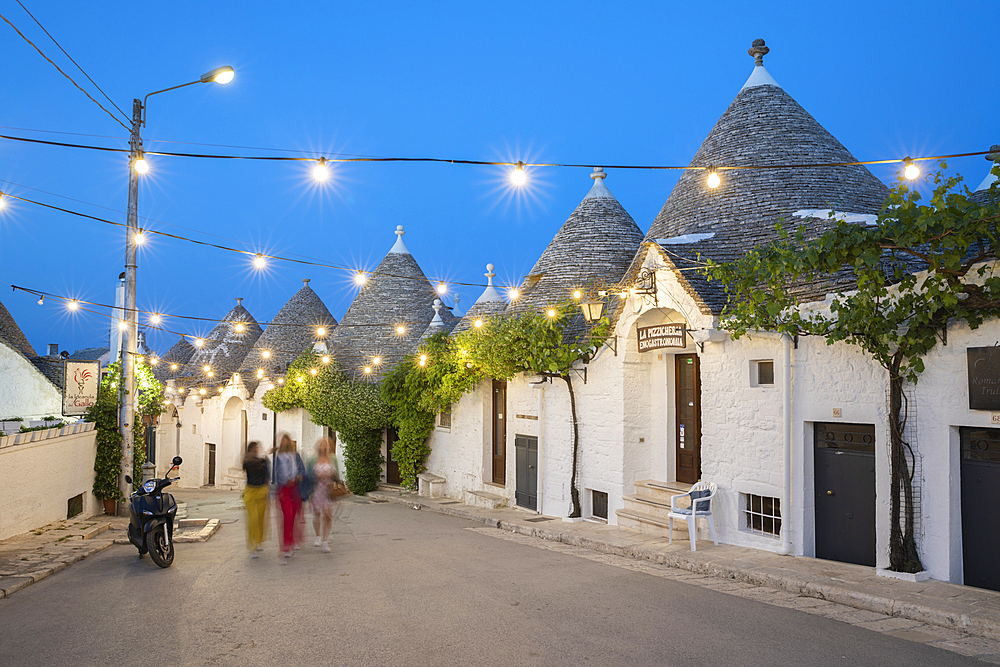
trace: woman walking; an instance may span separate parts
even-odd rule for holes
[[[315,486],[310,499],[310,506],[314,515],[313,524],[316,535],[314,545],[320,547],[324,553],[330,553],[330,548],[328,542],[332,524],[332,518],[335,502],[330,496],[330,489],[335,481],[340,481],[334,457],[332,438],[324,437],[319,440],[316,445],[316,458],[312,468],[315,481]]]
[[[275,463],[274,478],[282,520],[281,541],[281,563],[285,564],[297,545],[296,534],[296,519],[301,508],[301,499],[299,493],[298,484],[303,478],[305,470],[301,458],[294,450],[294,445],[288,434],[282,434]]]
[[[243,495],[247,516],[247,547],[251,554],[251,558],[257,558],[264,542],[267,522],[268,490],[268,484],[270,480],[270,469],[268,460],[261,456],[261,444],[256,441],[251,441],[248,445],[243,464],[247,479]]]

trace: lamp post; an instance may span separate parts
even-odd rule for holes
[[[120,359],[123,376],[121,410],[119,417],[121,428],[123,454],[120,487],[125,497],[129,495],[123,475],[132,473],[133,453],[133,424],[135,405],[135,363],[138,320],[136,306],[137,248],[139,230],[137,210],[138,182],[139,175],[148,172],[148,165],[144,158],[141,135],[141,128],[145,126],[145,113],[148,97],[157,94],[199,83],[228,83],[234,78],[234,68],[225,65],[202,75],[200,79],[147,94],[143,100],[133,99],[133,119],[130,140],[128,203],[125,262],[125,286],[124,305],[126,325]],[[124,511],[124,507],[120,505],[120,511]]]

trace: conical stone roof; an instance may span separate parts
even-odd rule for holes
[[[997,181],[997,176],[992,173],[993,167],[1000,163],[1000,145],[994,145],[989,149],[993,152],[985,156],[987,161],[990,163],[989,170],[984,179],[972,194],[969,201],[982,205],[989,203],[989,190],[993,183]]]
[[[239,369],[244,359],[263,332],[260,326],[252,316],[242,305],[242,299],[237,298],[237,305],[216,325],[208,336],[203,339],[203,346],[196,350],[189,363],[186,375],[190,378],[205,382],[225,382]],[[215,375],[209,378],[202,368],[207,365]],[[241,323],[245,329],[241,332],[236,332],[236,325]]]
[[[507,307],[508,312],[540,310],[570,297],[574,288],[582,288],[592,283],[617,283],[628,269],[644,236],[632,218],[602,182],[606,175],[599,166],[590,177],[595,180],[592,188],[558,231],[518,289],[518,298]]]
[[[423,334],[434,316],[432,305],[438,295],[402,241],[403,229],[401,225],[396,229],[397,241],[363,286],[334,331],[331,351],[347,373],[355,377],[364,377],[363,369],[376,356],[381,357],[381,364],[374,367],[369,377],[377,380],[399,363],[404,356],[415,351]],[[446,306],[441,313],[442,321],[450,328],[457,319]],[[396,326],[404,326],[405,333],[397,334]]]
[[[473,327],[476,320],[484,320],[493,315],[503,312],[507,305],[506,301],[493,284],[493,279],[496,275],[493,264],[486,264],[487,271],[484,275],[488,278],[488,286],[473,305],[469,309],[452,331],[458,333],[468,330]]]
[[[249,392],[253,394],[258,383],[256,374],[259,369],[264,371],[264,377],[274,380],[304,351],[311,350],[315,342],[330,337],[338,323],[319,296],[309,286],[309,280],[304,278],[303,285],[274,316],[243,361],[239,373]],[[317,334],[320,327],[326,331],[324,337]]]
[[[183,337],[165,353],[161,356],[153,370],[154,376],[161,382],[177,377],[191,374],[193,370],[186,368],[195,352],[195,347]],[[176,371],[170,367],[174,364],[178,365]]]
[[[809,219],[818,230],[828,225],[828,210],[849,214],[877,214],[888,194],[888,188],[862,165],[837,167],[809,167],[789,169],[750,169],[718,170],[722,182],[715,190],[706,186],[706,170],[685,170],[645,237],[649,242],[695,234],[713,234],[703,245],[713,259],[728,260],[743,254],[747,248],[776,239],[775,226],[782,218],[793,229]],[[852,154],[779,86],[763,66],[761,57],[769,51],[762,40],[756,40],[750,52],[758,61],[751,76],[704,141],[689,165],[695,167],[745,167],[858,161]]]
[[[37,356],[34,350],[24,334],[4,305],[0,301],[0,340],[3,340],[26,357],[31,358]]]

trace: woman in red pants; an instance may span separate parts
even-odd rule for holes
[[[302,503],[298,487],[303,478],[305,470],[301,457],[296,453],[293,442],[287,434],[282,434],[274,467],[274,478],[281,517],[281,536],[280,540],[281,556],[281,564],[285,564],[296,544],[296,521]]]

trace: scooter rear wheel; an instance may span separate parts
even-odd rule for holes
[[[151,558],[155,564],[162,568],[166,568],[171,565],[174,557],[174,546],[172,542],[168,543],[165,534],[166,526],[160,526],[146,534],[145,540],[147,549]]]

